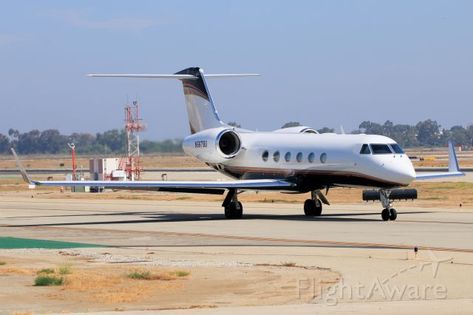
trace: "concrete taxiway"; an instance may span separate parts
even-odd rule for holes
[[[218,308],[191,310],[198,313],[266,312],[297,313],[340,313],[360,310],[367,314],[382,310],[385,315],[400,309],[432,314],[447,309],[456,314],[471,313],[473,307],[473,211],[453,209],[416,208],[411,202],[398,205],[399,219],[394,222],[381,222],[378,204],[337,205],[325,207],[323,217],[309,218],[302,215],[301,204],[245,203],[245,219],[225,220],[219,203],[209,202],[121,200],[85,200],[13,198],[0,199],[0,235],[7,236],[45,239],[105,245],[108,256],[103,256],[104,249],[79,249],[74,254],[100,262],[113,263],[140,262],[169,266],[232,268],[236,266],[283,266],[295,265],[307,268],[328,269],[340,275],[336,282],[325,288],[325,292],[315,292],[318,284],[307,273],[300,277],[284,292],[291,297],[283,302],[298,306],[274,306],[252,300],[245,303],[240,296],[251,295],[251,291],[239,291],[239,304],[232,303],[232,296],[220,297],[209,303]],[[8,251],[8,255],[28,255],[27,251]],[[145,309],[160,309],[158,304]],[[149,252],[157,253],[150,258]]]

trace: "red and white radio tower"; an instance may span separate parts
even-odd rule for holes
[[[145,125],[144,125],[140,116],[140,109],[138,101],[134,101],[131,105],[127,104],[125,107],[125,129],[127,136],[127,155],[125,163],[125,168],[126,176],[128,180],[132,180],[139,179],[142,169],[140,161],[139,136],[138,133],[145,130]]]

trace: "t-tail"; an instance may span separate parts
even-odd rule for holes
[[[92,77],[107,77],[130,78],[159,79],[177,79],[182,82],[186,104],[191,134],[207,129],[225,126],[225,123],[220,119],[206,82],[206,78],[226,78],[237,77],[256,76],[259,74],[204,74],[204,71],[198,67],[190,67],[178,72],[174,74],[88,74]]]

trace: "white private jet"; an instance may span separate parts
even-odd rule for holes
[[[464,175],[459,169],[453,145],[449,142],[449,172],[417,175],[409,158],[395,141],[385,136],[360,134],[320,134],[314,129],[303,126],[281,129],[269,132],[252,131],[233,127],[226,124],[220,119],[206,83],[206,78],[217,78],[251,76],[255,74],[205,74],[201,68],[192,67],[173,74],[90,74],[91,77],[139,78],[152,79],[179,79],[183,85],[191,134],[184,139],[183,146],[185,153],[195,157],[216,170],[237,180],[221,181],[36,181],[30,178],[13,151],[24,180],[31,185],[46,186],[87,186],[120,189],[196,193],[221,194],[227,193],[222,205],[227,218],[241,218],[243,211],[242,203],[238,201],[238,193],[247,190],[273,190],[291,193],[311,193],[311,197],[304,202],[304,213],[308,216],[319,216],[322,212],[322,204],[330,204],[322,190],[342,186],[372,188],[363,193],[363,200],[380,200],[384,209],[381,214],[383,220],[396,220],[397,212],[392,206],[392,201],[400,199],[417,199],[417,192],[413,189],[398,189],[409,185],[414,180],[458,176]]]

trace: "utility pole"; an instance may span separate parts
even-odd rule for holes
[[[74,143],[68,143],[69,148],[71,149],[72,161],[72,180],[77,180],[76,173],[77,166],[76,162],[75,145]]]

